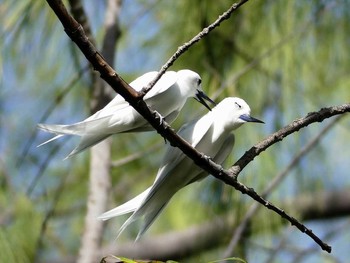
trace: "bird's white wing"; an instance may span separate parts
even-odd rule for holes
[[[201,173],[201,169],[195,165],[191,159],[186,157],[181,150],[175,147],[169,146],[163,159],[161,167],[158,172],[154,183],[145,198],[137,209],[121,227],[118,235],[131,223],[144,216],[143,223],[138,235],[137,239],[147,230],[175,193],[189,183]],[[203,139],[209,139],[205,136],[210,132],[212,125],[211,118],[207,116],[212,114],[207,114],[199,120],[195,120],[182,127],[179,132],[180,136],[181,136],[195,147]]]
[[[98,219],[105,220],[107,220],[113,217],[114,217],[132,212],[133,212],[137,209],[149,192],[149,190],[152,188],[150,187],[143,192],[132,199],[121,205],[104,213],[98,217]]]
[[[162,188],[165,195],[171,195],[189,183],[194,182],[195,180],[202,171],[199,167],[178,148],[169,146],[163,159],[162,164],[158,172],[154,183],[148,195],[144,201],[145,204],[151,200]],[[222,163],[227,157],[232,149],[234,142],[234,135],[229,135],[220,142],[212,143],[212,132],[213,128],[212,121],[212,114],[208,113],[199,120],[195,120],[182,127],[179,132],[180,135],[199,151],[211,157],[217,162]]]
[[[163,170],[161,175],[159,175],[157,180],[149,191],[149,193],[139,208],[138,208],[134,214],[136,216],[129,221],[131,222],[141,216],[144,215],[143,223],[137,236],[136,241],[145,233],[176,192],[180,190],[187,185],[203,179],[209,174],[205,171],[204,171],[194,164],[192,160],[186,157],[179,160],[176,167],[168,171]],[[213,160],[219,164],[222,164],[227,158],[232,150],[234,143],[234,135],[230,134],[222,144],[218,152],[214,155]],[[127,223],[124,227],[128,225]]]
[[[176,72],[172,71],[165,72],[162,76],[148,93],[145,95],[145,99],[149,98],[165,90],[176,82]],[[133,89],[139,92],[140,91],[150,83],[156,76],[158,72],[157,71],[153,71],[144,74],[141,76],[137,78],[129,84]],[[108,108],[118,107],[122,105],[129,105],[121,95],[116,95],[114,99],[108,104],[105,106]]]
[[[191,159],[185,156],[178,148],[174,148],[175,156],[170,153],[170,162],[165,161],[165,165],[161,167],[157,175],[157,177],[148,194],[140,206],[122,227],[121,232],[127,225],[143,216],[143,223],[137,236],[136,240],[140,238],[143,234],[151,225],[160,213],[175,194],[178,191],[187,185],[202,179],[209,174],[196,166]],[[205,132],[202,130],[198,130],[202,136],[202,138],[195,140],[196,146],[201,151],[212,156],[215,162],[222,164],[226,159],[232,150],[234,143],[234,135],[231,134],[215,146],[211,145],[207,146],[211,140],[211,131],[212,125],[207,125],[203,126],[203,124],[209,122],[204,122],[199,127],[204,128]],[[193,135],[198,135],[195,129],[190,129],[191,125],[182,131],[191,134],[189,131],[193,130]],[[177,151],[181,152],[179,155]]]
[[[129,104],[121,95],[117,94],[105,107],[88,118],[85,120],[90,120],[112,115],[114,113],[119,110],[130,106]],[[141,91],[142,88],[146,86],[149,82],[153,80],[157,73],[156,71],[152,71],[144,74],[141,76],[137,78],[129,84],[131,87],[137,91]]]
[[[96,119],[108,116],[113,116],[116,112],[125,110],[127,108],[131,107],[129,103],[119,94],[114,97],[114,99],[110,102],[102,109],[86,119],[85,121]],[[164,74],[158,81],[150,91],[145,95],[144,100],[147,102],[150,98],[154,98],[154,101],[158,101],[161,99],[153,97],[165,91],[175,83],[177,79],[176,72],[170,71]],[[130,83],[130,86],[137,91],[141,91],[145,86],[155,78],[158,72],[153,71],[144,74],[136,79]],[[118,113],[119,117],[121,115]]]
[[[219,150],[216,155],[212,158],[215,163],[222,165],[226,160],[232,151],[235,142],[235,138],[234,134],[229,134],[229,135],[224,142]],[[206,171],[203,171],[195,177],[194,176],[193,180],[188,183],[189,184],[199,181],[205,178],[208,174]]]
[[[197,144],[204,138],[205,134],[209,132],[212,127],[211,113],[209,113],[199,119],[195,119],[188,123],[182,126],[178,132],[179,135],[188,142],[194,147],[196,148]],[[163,170],[170,170],[177,166],[186,156],[179,148],[170,146],[167,149],[162,161],[162,164],[157,174],[155,181],[155,183],[162,174],[163,174]]]
[[[150,91],[145,95],[144,100],[147,101],[147,99],[148,99],[157,95],[165,91],[169,88],[176,83],[177,79],[177,73],[174,71],[166,71],[162,76],[156,83]],[[154,79],[158,72],[156,72],[152,74],[152,78],[144,84],[142,86],[140,90],[144,87],[150,82]]]
[[[59,125],[39,124],[38,127],[43,130],[59,135],[39,145],[40,146],[52,141],[64,135],[77,135],[82,137],[79,145],[68,155],[71,156],[80,152],[94,145],[103,140],[110,135],[115,133],[153,131],[153,129],[143,117],[137,113],[137,111],[126,102],[122,96],[118,95],[102,109],[83,121],[68,125]],[[168,105],[174,105],[176,101],[170,100],[172,103],[169,103],[169,98],[172,99],[172,91],[177,89],[169,89],[176,81],[176,72],[171,71],[165,73],[162,77],[145,97],[148,96],[146,103],[153,105],[159,106],[160,113],[164,113],[167,121],[171,121],[176,118],[177,114],[173,114],[174,109]],[[145,74],[135,80],[130,84],[135,90],[139,91],[155,78],[157,72],[153,71]],[[171,90],[169,94],[165,94],[167,90]],[[164,98],[168,99],[165,103]],[[168,118],[168,112],[170,116]]]

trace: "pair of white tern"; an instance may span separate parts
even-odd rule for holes
[[[204,99],[215,104],[202,90],[200,75],[190,70],[181,70],[177,72],[172,71],[166,72],[149,92],[145,95],[144,99],[148,106],[155,110],[169,123],[173,122],[189,97],[193,97],[207,107],[210,111],[202,117],[194,120],[182,126],[177,133],[199,151],[210,157],[218,164],[222,164],[231,152],[234,144],[234,136],[231,132],[246,122],[263,122],[250,116],[250,108],[246,102],[240,98],[230,97],[224,99],[212,109],[205,103]],[[98,219],[107,220],[113,217],[133,212],[132,214],[122,226],[118,232],[118,236],[130,223],[143,218],[143,222],[136,239],[139,239],[150,226],[175,193],[184,187],[209,175],[200,168],[178,148],[167,145],[166,152],[164,156],[153,185],[131,200],[101,215]],[[80,144],[66,157],[74,155],[96,144],[111,135],[117,133],[148,131],[153,130],[146,120],[118,94],[113,100],[102,109],[83,121],[70,125],[56,125],[38,124],[40,129],[56,134],[56,136],[40,145],[45,144],[65,135],[76,135],[81,136]],[[156,76],[157,72],[149,72],[131,82],[130,86],[139,91],[149,83]]]

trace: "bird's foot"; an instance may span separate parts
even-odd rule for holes
[[[159,125],[160,126],[162,126],[164,123],[164,119],[160,113],[155,110],[154,109],[155,115],[157,115],[160,120]],[[167,141],[165,137],[163,137],[164,139],[164,143],[167,144]]]
[[[159,125],[159,126],[163,125],[164,121],[164,119],[160,113],[155,110],[154,109],[155,115],[157,115],[160,120]]]
[[[204,158],[207,162],[212,161],[214,160],[209,156],[204,154],[202,154],[202,158]]]

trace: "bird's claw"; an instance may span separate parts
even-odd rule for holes
[[[207,161],[210,162],[208,161],[213,161],[211,157],[207,155],[203,154],[202,157],[203,158]]]
[[[159,126],[163,125],[164,121],[164,119],[160,113],[155,110],[154,111],[155,113],[159,118],[160,119]]]
[[[155,110],[154,109],[155,115],[157,115],[158,116],[160,120],[159,125],[160,126],[162,126],[164,123],[164,119],[160,113]],[[167,143],[167,141],[165,137],[164,136],[164,141],[166,145]]]

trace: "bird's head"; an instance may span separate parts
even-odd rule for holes
[[[242,99],[235,97],[228,97],[221,101],[213,110],[213,111],[220,122],[227,128],[231,130],[235,129],[242,125],[243,123],[248,122],[264,123],[264,122],[251,116],[250,115],[250,108],[248,104]]]
[[[210,106],[205,102],[207,101],[214,105],[215,107],[216,103],[207,96],[204,92],[201,85],[202,81],[200,75],[195,72],[190,70],[184,69],[186,70],[182,70],[178,71],[179,77],[180,78],[182,79],[181,83],[182,87],[181,88],[188,94],[199,102],[203,105],[208,109],[211,110]]]

